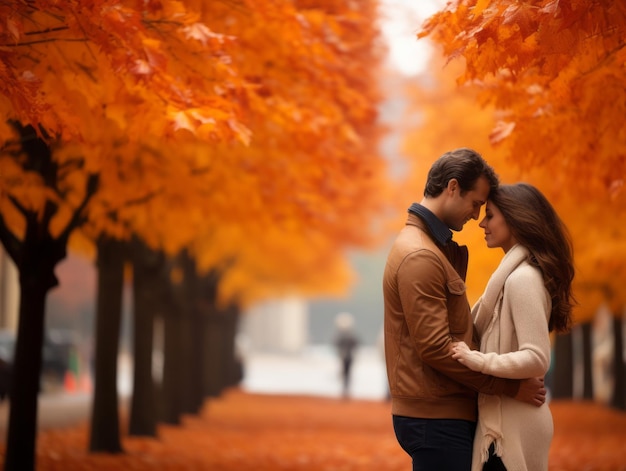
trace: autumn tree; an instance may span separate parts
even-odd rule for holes
[[[76,186],[82,181],[91,197],[93,186],[90,175],[97,175],[99,186],[86,213],[86,198],[75,204],[56,198],[66,213],[89,219],[88,233],[99,242],[98,265],[113,261],[109,240],[138,234],[148,243],[174,254],[188,243],[199,226],[209,235],[215,227],[234,225],[238,234],[265,227],[249,220],[254,210],[269,215],[261,220],[270,226],[279,220],[298,239],[305,242],[313,224],[320,246],[328,246],[335,265],[345,247],[367,244],[374,229],[369,219],[381,206],[379,198],[384,198],[384,164],[375,151],[377,94],[372,82],[376,53],[375,2],[369,4],[264,2],[215,3],[170,1],[166,2],[90,2],[89,6],[74,2],[34,2],[0,5],[7,24],[0,25],[1,109],[4,117],[31,124],[61,167],[71,162],[81,173],[59,175]],[[9,441],[23,444],[19,447],[8,447],[6,469],[32,469],[37,396],[33,396],[11,421],[22,424],[21,432],[10,434]],[[167,208],[184,213],[184,224],[165,226],[175,218],[162,217]],[[8,159],[3,163],[27,182],[37,179]],[[6,226],[19,236],[20,218],[5,216]],[[115,364],[107,359],[108,387],[115,388]],[[253,125],[258,128],[259,144],[245,151]],[[2,181],[3,195],[15,194],[14,179]],[[100,298],[115,311],[119,300],[116,294]],[[47,198],[40,198],[27,209],[38,215]],[[113,317],[101,331],[117,336]],[[9,127],[0,128],[1,139],[8,143],[12,137]],[[284,285],[298,286],[282,267]],[[36,357],[42,348],[36,341],[29,346]],[[239,198],[243,182],[251,199]],[[14,392],[31,386],[16,380]],[[285,233],[272,232],[276,247]],[[301,241],[293,245],[299,251],[308,246]],[[116,415],[109,407],[97,408]],[[37,314],[43,320],[43,304]]]
[[[54,266],[64,257],[69,234],[86,217],[85,210],[111,154],[110,150],[137,136],[170,136],[183,128],[207,139],[249,139],[248,131],[238,122],[239,103],[230,93],[246,88],[224,61],[228,39],[212,33],[178,2],[147,3],[138,11],[132,3],[90,2],[89,6],[73,2],[11,2],[0,5],[0,15],[7,20],[0,25],[0,107],[4,120],[11,119],[30,131],[15,135],[8,121],[0,123],[0,139],[4,144],[1,188],[4,201],[2,208],[3,243],[20,270],[21,299],[5,469],[34,469],[36,398],[40,365],[45,293],[54,285]],[[197,66],[197,54],[205,55],[205,71],[175,57],[163,44],[169,41],[183,44]],[[72,140],[91,150],[78,155],[52,156],[52,150]],[[28,272],[36,265],[49,271],[35,276]],[[143,114],[159,119],[136,119]],[[216,79],[223,88],[214,87]],[[162,18],[176,18],[168,23]]]
[[[312,292],[311,279],[325,280],[315,289],[336,289],[345,284],[345,278],[333,278],[329,267],[345,264],[344,251],[348,246],[363,246],[371,242],[375,227],[363,228],[362,223],[384,206],[386,186],[385,165],[375,149],[378,136],[376,106],[375,68],[367,75],[362,68],[376,63],[381,54],[375,43],[377,31],[372,25],[375,11],[372,5],[340,6],[319,2],[318,7],[297,9],[287,3],[277,10],[228,10],[222,3],[208,7],[207,20],[237,28],[240,48],[232,57],[239,70],[253,79],[262,98],[251,102],[246,124],[254,131],[254,138],[247,147],[234,142],[207,145],[192,138],[176,142],[176,162],[168,171],[149,162],[163,162],[163,149],[155,149],[142,160],[141,170],[128,169],[152,195],[149,205],[121,207],[110,224],[142,235],[148,244],[172,254],[178,253],[189,241],[190,235],[205,242],[192,246],[193,256],[201,259],[202,269],[223,271],[223,264],[236,258],[236,269],[228,271],[248,274],[245,286],[240,285],[221,299],[228,306],[234,298],[239,306],[258,300],[261,292],[254,285],[265,284],[263,296],[277,295],[286,291]],[[284,42],[294,43],[293,48],[276,49],[276,34],[286,28]],[[325,252],[311,250],[310,233],[330,249]],[[152,177],[151,168],[169,177],[167,183]],[[291,274],[295,266],[300,267],[297,278],[283,273],[288,266]],[[306,259],[308,266],[293,264],[296,258]],[[258,250],[261,239],[271,250]],[[292,236],[297,243],[293,250],[287,242]],[[269,259],[269,254],[278,250],[280,255]],[[176,329],[168,328],[165,335],[173,335]],[[216,237],[214,233],[226,233],[228,238]],[[299,19],[283,24],[291,15]],[[311,265],[312,253],[317,259],[316,265]],[[227,272],[226,282],[235,278]],[[268,44],[259,51],[259,44]]]
[[[84,222],[86,205],[97,189],[98,177],[92,174],[83,184],[72,185],[58,178],[59,174],[71,174],[77,169],[70,163],[64,165],[52,160],[52,150],[40,139],[32,126],[23,127],[18,123],[13,123],[16,132],[13,138],[6,141],[0,150],[0,164],[4,170],[3,205],[0,221],[0,240],[19,271],[20,297],[17,343],[13,357],[9,423],[7,442],[6,469],[34,469],[34,449],[37,418],[36,409],[41,369],[45,303],[47,292],[58,284],[54,271],[56,264],[65,258],[68,239],[72,231]]]
[[[387,188],[385,163],[375,150],[379,133],[376,110],[378,96],[375,83],[375,68],[368,69],[380,59],[380,52],[375,43],[377,31],[373,26],[374,4],[346,5],[330,2],[316,2],[317,8],[301,7],[298,21],[280,25],[286,13],[269,9],[259,13],[226,9],[220,4],[206,5],[207,20],[243,31],[227,30],[228,34],[236,34],[241,47],[233,56],[233,63],[258,85],[262,99],[251,103],[246,123],[255,133],[249,147],[231,143],[216,144],[206,148],[190,141],[177,144],[178,159],[190,162],[176,169],[178,178],[170,180],[178,186],[159,193],[149,207],[130,208],[122,218],[153,246],[164,246],[169,253],[175,253],[186,244],[191,232],[196,235],[189,248],[201,274],[216,270],[220,273],[219,310],[235,301],[240,308],[266,297],[296,292],[302,294],[342,289],[347,282],[344,254],[347,247],[373,245],[378,228],[367,221],[384,207]],[[285,12],[294,12],[292,5],[284,4]],[[177,212],[171,204],[190,209]],[[277,45],[288,43],[294,47],[282,48]]]

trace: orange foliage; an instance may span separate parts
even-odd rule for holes
[[[236,296],[243,301],[293,292],[306,295],[317,292],[334,293],[344,290],[351,277],[343,255],[348,247],[371,247],[381,239],[372,216],[381,214],[387,203],[388,186],[386,164],[376,149],[380,133],[376,109],[379,98],[376,70],[382,52],[377,46],[378,31],[375,25],[376,2],[349,3],[329,0],[299,4],[297,21],[286,22],[276,9],[269,8],[255,15],[226,8],[218,3],[207,4],[203,9],[212,11],[209,21],[225,25],[227,33],[237,35],[240,47],[233,57],[234,64],[258,86],[262,100],[251,101],[247,123],[255,134],[250,145],[224,144],[203,150],[203,156],[210,164],[211,186],[207,188],[204,223],[198,226],[192,248],[201,269],[232,262],[221,288],[223,297]],[[289,10],[288,2],[281,7]]]
[[[626,172],[626,142],[620,122],[626,108],[624,57],[626,53],[622,39],[626,33],[626,9],[621,1],[560,2],[556,0],[542,0],[528,5],[512,0],[491,0],[487,1],[463,0],[436,14],[426,22],[420,36],[428,36],[443,46],[444,54],[450,58],[464,57],[466,66],[459,80],[481,91],[481,102],[490,102],[503,113],[501,119],[508,133],[496,133],[498,139],[510,140],[510,156],[525,155],[521,164],[526,168],[538,166],[567,175],[571,184],[583,198],[599,191],[613,192],[623,184],[623,177]]]
[[[626,32],[626,9],[621,1],[561,2],[550,0],[526,3],[509,0],[460,0],[428,19],[419,37],[428,37],[443,46],[443,54],[454,64],[463,63],[454,73],[461,85],[458,90],[491,116],[490,123],[484,122],[480,135],[491,139],[485,155],[501,175],[506,167],[513,166],[517,173],[513,180],[524,179],[538,186],[551,200],[570,229],[574,241],[577,271],[575,290],[580,303],[576,313],[577,320],[587,320],[595,314],[600,299],[610,296],[609,302],[617,308],[626,304],[626,295],[621,288],[626,280],[623,243],[625,235],[622,222],[626,212],[626,195],[622,188],[626,169],[626,141],[621,123],[626,106],[623,36]],[[476,124],[467,124],[468,116],[439,110],[442,116],[451,117],[469,135]]]
[[[227,136],[247,140],[247,131],[238,124],[240,109],[236,94],[245,91],[246,85],[228,63],[228,54],[234,39],[213,31],[200,22],[197,13],[187,9],[184,2],[167,0],[147,3],[141,8],[136,1],[99,1],[86,3],[70,1],[4,2],[0,7],[0,17],[8,19],[0,25],[0,90],[2,115],[28,123],[40,125],[52,135],[60,134],[66,139],[86,139],[94,143],[93,135],[101,132],[102,126],[88,126],[105,120],[115,123],[131,139],[146,135],[170,135],[178,129],[189,129],[202,135],[220,138]],[[0,131],[0,141],[5,140],[6,134]]]
[[[159,439],[125,437],[122,442],[127,453],[120,455],[90,454],[86,451],[88,439],[86,425],[40,432],[37,450],[37,470],[42,471],[70,471],[75,470],[106,471],[118,469],[173,471],[209,469],[216,470],[232,470],[253,469],[261,471],[293,470],[312,471],[339,469],[349,471],[365,470],[402,471],[410,468],[410,459],[398,445],[392,429],[389,403],[299,396],[275,396],[250,394],[235,390],[218,399],[209,400],[199,417],[186,417],[180,427],[159,426]],[[625,471],[623,444],[626,439],[626,414],[593,403],[560,401],[551,403],[555,426],[555,433],[550,453],[550,471]]]
[[[429,36],[444,47],[444,55],[451,57],[463,56],[467,65],[460,79],[483,89],[482,100],[494,103],[496,107],[506,112],[502,119],[515,128],[510,133],[511,155],[525,154],[525,167],[538,165],[566,172],[570,177],[592,175],[606,191],[617,181],[622,181],[626,170],[626,143],[620,121],[626,107],[624,59],[626,55],[623,38],[626,33],[626,8],[620,0],[577,2],[562,2],[551,0],[523,3],[513,0],[493,0],[480,2],[479,9],[476,0],[463,0],[430,18],[425,25],[422,36]],[[589,186],[586,181],[575,186],[583,192]]]
[[[377,69],[382,57],[376,20],[378,1],[350,2],[323,0],[307,2],[272,1],[210,2],[169,0],[160,2],[90,2],[88,11],[78,2],[33,2],[0,8],[10,19],[5,30],[0,24],[0,63],[6,89],[0,88],[0,114],[35,124],[64,139],[55,149],[54,158],[59,163],[75,163],[74,172],[64,172],[62,184],[77,189],[86,173],[97,173],[101,184],[89,207],[89,224],[84,231],[92,237],[104,232],[122,239],[133,233],[171,254],[190,246],[202,269],[225,265],[232,269],[225,296],[261,297],[290,290],[335,292],[344,289],[350,278],[344,257],[347,247],[371,247],[381,239],[375,220],[384,210],[389,193],[386,164],[376,148],[379,139]],[[22,173],[19,181],[0,171],[0,188],[44,201],[38,182],[25,189]],[[72,214],[73,202],[59,197],[60,215]],[[5,219],[13,229],[21,223],[13,213]],[[11,159],[4,158],[0,167],[10,169]],[[26,36],[43,40],[26,44]],[[33,75],[33,83],[18,78]],[[3,213],[10,212],[10,205],[4,204]],[[60,217],[55,227],[63,227]]]

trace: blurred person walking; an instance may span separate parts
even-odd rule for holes
[[[334,343],[340,360],[342,393],[342,397],[347,398],[349,397],[352,374],[352,367],[354,359],[354,354],[359,342],[354,330],[354,317],[349,313],[343,312],[338,314],[335,320],[336,332]]]
[[[549,202],[539,190],[528,184],[521,183],[513,185],[503,185],[490,195],[486,208],[486,215],[479,224],[484,230],[488,248],[502,248],[505,254],[498,267],[489,279],[485,291],[471,311],[480,341],[480,351],[471,350],[464,341],[453,345],[453,358],[475,371],[504,378],[520,378],[545,375],[549,369],[551,348],[550,331],[565,332],[570,329],[573,300],[571,286],[574,275],[572,244],[565,226]],[[552,415],[547,403],[537,408],[501,395],[479,394],[479,410],[472,465],[472,471],[488,470],[547,471],[549,450],[553,435]]]

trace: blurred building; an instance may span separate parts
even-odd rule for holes
[[[284,353],[298,353],[308,344],[308,305],[304,300],[297,298],[288,298],[279,300],[267,301],[252,307],[242,316],[240,330],[241,341],[244,350]]]
[[[608,306],[604,304],[599,307],[593,320],[592,329],[592,375],[594,398],[595,400],[604,404],[610,404],[614,388],[615,379],[614,377],[615,341],[613,329],[613,315]]]
[[[17,324],[19,305],[19,278],[17,268],[5,251],[0,248],[0,328],[15,331],[17,330]]]

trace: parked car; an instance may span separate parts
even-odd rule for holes
[[[0,401],[4,400],[9,396],[12,373],[12,366],[11,368],[13,354],[15,343],[15,337],[13,333],[9,331],[2,330],[0,333]]]
[[[70,365],[72,354],[76,352],[77,344],[74,332],[67,330],[53,329],[46,332],[44,337],[42,371],[42,374],[50,376],[54,380],[62,383],[66,372],[70,369]]]
[[[66,371],[69,369],[71,355],[76,347],[76,343],[74,333],[70,331],[53,329],[45,332],[42,356],[42,377],[62,385]],[[0,330],[0,400],[4,399],[9,392],[11,380],[11,372],[16,341],[16,334],[10,330]]]

